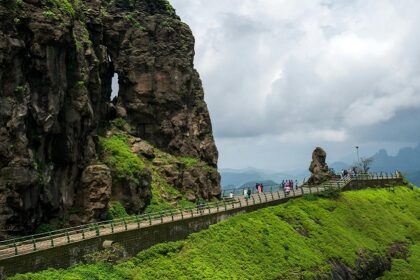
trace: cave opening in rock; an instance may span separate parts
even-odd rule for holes
[[[112,75],[111,89],[111,93],[110,100],[112,101],[116,98],[118,97],[119,91],[119,77],[117,73],[115,71],[113,77]]]

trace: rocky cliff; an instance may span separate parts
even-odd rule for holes
[[[3,234],[30,232],[43,223],[75,224],[106,218],[106,210],[112,201],[120,202],[128,213],[139,213],[152,203],[164,202],[173,205],[182,200],[192,201],[199,197],[208,199],[220,193],[220,177],[216,170],[218,153],[213,139],[211,124],[200,79],[193,66],[194,39],[188,26],[180,21],[174,10],[166,0],[5,0],[0,3],[0,225]],[[111,101],[111,85],[114,74],[118,74],[119,92]]]

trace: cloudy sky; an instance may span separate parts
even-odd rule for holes
[[[420,38],[418,29],[420,25],[420,2],[416,0],[384,0],[378,1],[356,0],[170,0],[183,21],[190,25],[196,39],[196,53],[195,66],[201,74],[220,156],[219,164],[221,168],[238,168],[253,167],[286,171],[308,167],[312,150],[317,146],[323,147],[328,153],[328,162],[343,160],[351,163],[356,157],[355,146],[360,146],[361,155],[370,155],[384,147],[393,155],[402,146],[414,146],[420,139]]]

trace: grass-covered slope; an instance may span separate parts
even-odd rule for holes
[[[420,190],[399,187],[392,191],[385,189],[372,189],[342,193],[338,200],[322,199],[296,199],[275,207],[266,208],[252,213],[237,215],[206,230],[192,235],[185,241],[158,245],[140,253],[134,258],[114,266],[103,264],[78,266],[67,270],[52,270],[39,273],[16,276],[12,279],[201,279],[311,279],[324,274],[330,280],[331,260],[354,269],[356,260],[364,256],[386,256],[391,244],[403,244],[409,251],[407,260],[393,259],[392,271],[386,273],[383,279],[415,279],[419,269],[419,265],[420,217]]]
[[[391,271],[386,272],[384,276],[379,279],[384,280],[416,280],[420,279],[420,244],[418,243],[410,247],[410,255],[406,260],[402,259],[397,259],[393,262]]]

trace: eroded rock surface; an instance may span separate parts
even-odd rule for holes
[[[152,146],[177,156],[187,156],[196,158],[215,168],[217,164],[217,150],[213,140],[211,124],[200,79],[193,66],[194,48],[194,39],[188,26],[180,21],[167,1],[161,0],[152,1],[148,0],[128,1],[123,0],[107,1],[94,0],[82,1],[5,0],[0,3],[0,111],[0,228],[4,234],[30,232],[40,224],[56,218],[68,221],[73,212],[83,213],[81,221],[100,219],[108,196],[108,179],[98,179],[96,171],[89,175],[89,166],[95,165],[98,158],[98,135],[105,131],[111,119],[119,117],[125,118],[134,129],[134,136],[147,140]],[[184,192],[194,189],[193,193],[216,194],[220,188],[218,172],[201,170],[182,177]],[[122,202],[129,207],[131,212],[141,211],[150,199],[150,180],[145,176],[144,183],[119,190],[117,185],[112,187],[111,193],[122,193]],[[116,72],[119,77],[119,96],[111,101],[111,80]],[[91,201],[85,200],[87,188]],[[74,211],[81,205],[87,209]]]
[[[109,201],[111,197],[112,189],[112,180],[111,171],[106,165],[100,164],[87,166],[82,174],[81,181],[81,187],[83,195],[83,200],[81,206],[83,208],[84,216],[85,220],[81,222],[88,222],[93,220],[97,220],[106,218],[106,211]]]
[[[310,173],[311,171],[311,176],[308,181],[309,184],[319,184],[330,179],[331,179],[332,176],[328,166],[326,162],[326,158],[327,154],[326,153],[322,148],[318,147],[313,151],[312,156],[312,160],[309,169]]]

